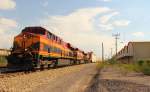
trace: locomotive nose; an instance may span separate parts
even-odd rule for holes
[[[28,39],[29,40],[34,36],[30,33],[22,33],[21,38],[22,36],[22,41],[26,41],[26,43]]]
[[[32,41],[33,35],[29,33],[23,33],[15,37],[14,42],[13,50],[20,51],[26,51],[28,47],[32,45]]]
[[[26,51],[27,41],[28,38],[27,37],[28,34],[27,33],[23,33],[22,36],[22,42],[21,40],[23,50]]]

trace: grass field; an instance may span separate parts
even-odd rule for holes
[[[138,61],[135,63],[128,64],[118,63],[116,61],[112,60],[108,61],[102,63],[98,63],[97,66],[98,68],[102,68],[108,66],[112,66],[120,68],[120,71],[121,69],[124,73],[135,72],[140,72],[146,75],[149,75],[150,77],[150,60],[145,61],[143,60]]]

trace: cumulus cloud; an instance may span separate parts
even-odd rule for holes
[[[49,28],[50,24],[49,26],[50,23],[52,27],[53,26],[58,29],[62,29],[63,28],[64,30],[68,30],[69,33],[71,29],[72,30],[71,33],[75,33],[84,31],[85,32],[89,31],[93,31],[93,27],[94,23],[92,22],[96,19],[94,18],[100,14],[105,13],[112,11],[111,10],[111,9],[104,7],[101,8],[86,8],[77,10],[72,13],[69,14],[64,16],[50,16],[47,18],[43,20],[42,19],[42,24],[47,27],[48,26]]]
[[[15,36],[15,32],[13,31],[18,25],[18,23],[14,20],[6,18],[4,18],[0,17],[0,37],[1,41],[0,48],[10,48],[10,46],[12,45],[14,34]]]
[[[114,23],[110,23],[112,22],[111,19],[115,16],[119,15],[120,13],[116,11],[113,12],[109,14],[104,15],[99,18],[100,24],[98,26],[103,30],[111,31],[112,30],[115,28],[113,24]]]
[[[0,17],[0,24],[1,26],[12,27],[17,27],[17,22],[15,20],[4,18]]]
[[[97,1],[106,2],[111,2],[113,0],[99,0]]]
[[[114,12],[107,14],[100,17],[99,20],[100,22],[99,27],[103,30],[111,31],[117,27],[125,27],[129,25],[130,23],[130,21],[129,20],[125,20],[119,19],[121,20],[115,20],[114,17],[118,16],[120,13],[116,11],[112,11]]]
[[[6,30],[4,31],[7,33],[1,33],[0,31],[0,39],[1,39],[0,43],[1,41],[0,48],[9,49],[12,47],[14,37],[16,34],[17,33],[10,32],[6,32]],[[0,30],[1,32],[1,28]],[[14,30],[13,28],[12,30]],[[11,31],[10,29],[9,31]],[[7,29],[7,31],[8,31],[8,30]]]
[[[143,37],[145,34],[142,32],[136,32],[131,34],[134,36],[139,37]]]
[[[101,23],[104,24],[108,23],[110,19],[114,16],[119,15],[119,12],[112,12],[111,14],[105,15],[101,17],[100,18]]]
[[[102,0],[105,2],[109,2],[113,0],[111,0]]]
[[[117,26],[124,27],[122,26],[127,26],[131,23],[130,22],[129,20],[117,20],[112,23],[116,26]]]
[[[0,10],[5,10],[14,9],[16,6],[16,4],[14,0],[0,0]]]
[[[116,26],[113,25],[113,21],[110,22],[109,20],[114,16],[119,14],[119,12],[117,12],[109,8],[105,7],[98,7],[96,8],[85,8],[76,10],[73,12],[69,14],[61,16],[48,16],[47,18],[41,19],[40,24],[41,22],[41,26],[43,26],[48,29],[52,32],[58,35],[66,41],[71,43],[75,46],[87,51],[91,50],[95,51],[97,55],[100,55],[100,50],[101,42],[104,42],[105,48],[105,52],[110,52],[110,47],[111,49],[114,42],[114,40],[111,35],[108,35],[106,31],[106,33],[102,32],[102,30],[113,30]],[[105,13],[107,17],[104,18],[105,14],[104,16]]]
[[[103,30],[112,31],[114,28],[115,27],[111,24],[99,24],[98,26]]]

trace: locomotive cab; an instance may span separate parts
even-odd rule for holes
[[[35,27],[37,28],[32,28],[32,29],[29,27],[25,28],[24,30],[22,30],[21,34],[20,34],[14,38],[13,52],[14,50],[15,52],[13,53],[16,53],[16,51],[22,51],[20,52],[30,50],[34,50],[38,51],[40,48],[39,49],[39,44],[40,36],[44,36],[46,32],[44,31],[46,30],[40,30],[42,29]]]
[[[17,67],[25,67],[29,66],[33,67],[35,63],[33,62],[38,60],[36,59],[40,58],[38,57],[38,53],[40,49],[41,45],[40,47],[40,38],[41,36],[45,36],[46,31],[43,28],[39,27],[25,27],[27,28],[23,29],[21,33],[14,38],[13,48],[12,49],[11,54],[12,55],[8,56],[8,66],[12,66],[17,65]]]

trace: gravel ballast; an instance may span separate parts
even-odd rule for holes
[[[76,66],[71,66],[55,69],[48,70],[37,72],[26,74],[16,76],[12,77],[0,78],[0,92],[31,92],[39,87],[43,85],[47,85],[51,81],[56,78],[58,78],[70,73],[79,71],[86,65],[74,65]]]

